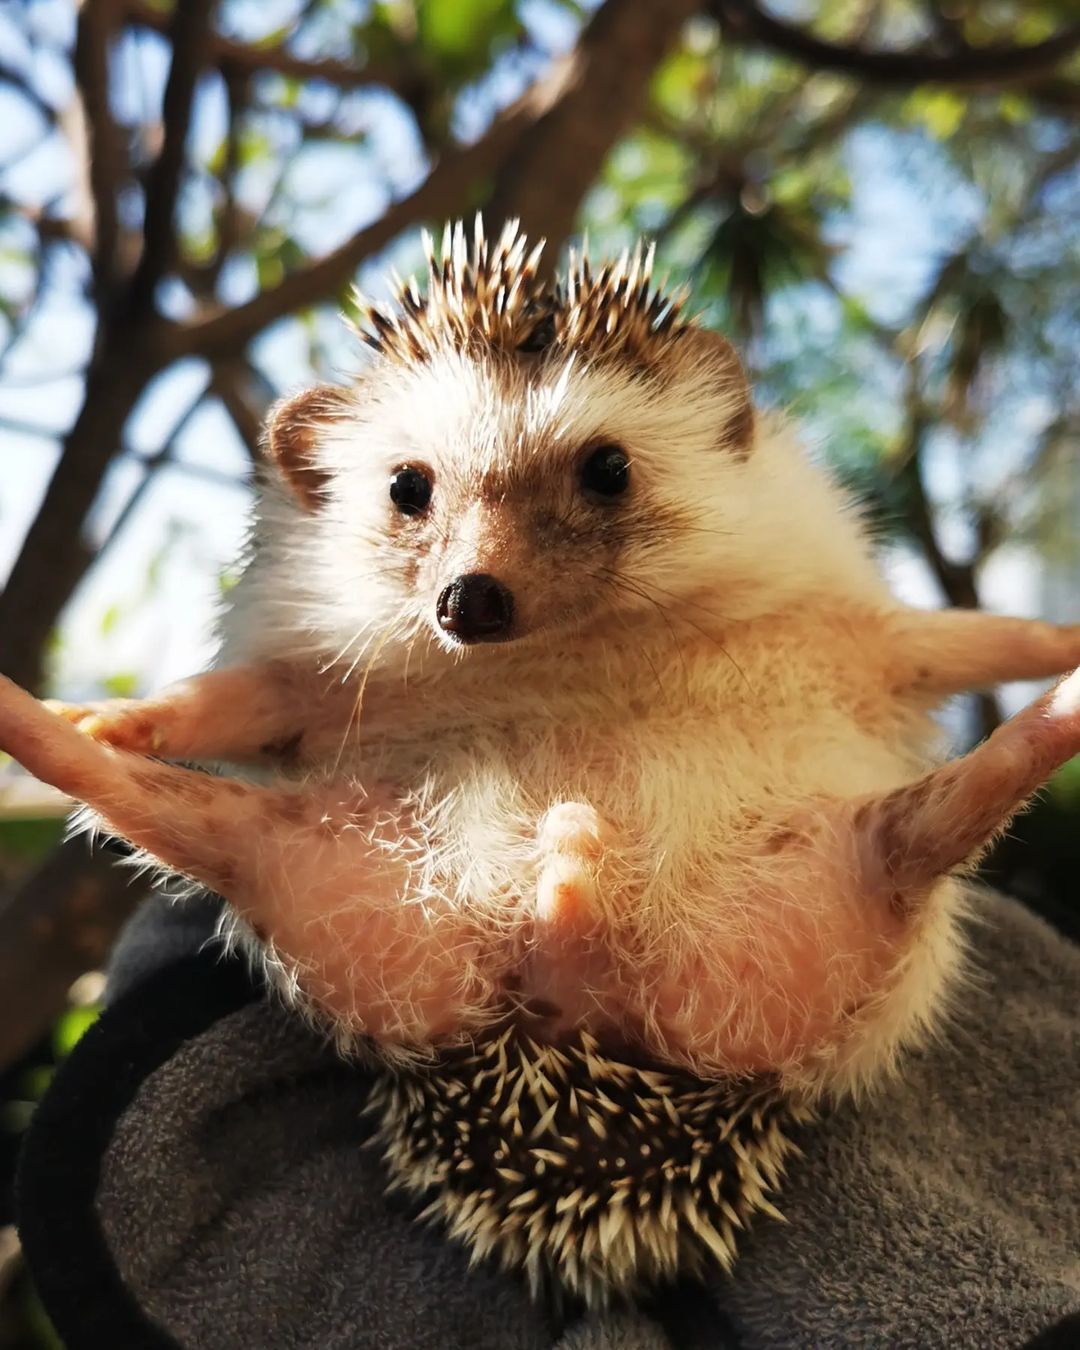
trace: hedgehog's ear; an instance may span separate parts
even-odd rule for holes
[[[683,330],[682,341],[683,351],[689,354],[702,375],[720,388],[728,405],[724,412],[719,448],[741,459],[747,458],[752,448],[755,426],[755,416],[749,382],[740,358],[731,343],[721,333],[691,325]]]
[[[305,510],[312,512],[319,507],[322,492],[329,475],[318,459],[317,446],[320,434],[328,427],[348,416],[352,405],[350,390],[324,384],[278,402],[269,414],[266,436],[266,453]]]

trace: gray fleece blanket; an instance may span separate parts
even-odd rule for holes
[[[904,1076],[858,1108],[847,1106],[807,1132],[779,1202],[788,1222],[760,1221],[745,1241],[735,1271],[618,1315],[562,1318],[531,1304],[520,1281],[487,1268],[470,1270],[462,1253],[441,1235],[416,1225],[404,1205],[384,1198],[378,1158],[359,1144],[367,1080],[362,1070],[341,1064],[307,1029],[264,999],[242,1002],[176,1042],[134,1086],[103,1141],[92,1194],[95,1219],[125,1296],[172,1343],[201,1350],[456,1350],[677,1350],[685,1348],[1018,1347],[1030,1344],[1080,1345],[1080,1181],[1080,951],[1012,902],[984,893],[972,934],[976,968],[947,1036],[908,1062]],[[118,956],[114,990],[130,1010],[162,987],[161,968],[202,942],[213,918],[212,905],[167,913],[159,903],[133,925]],[[107,1026],[86,1055],[106,1053]]]

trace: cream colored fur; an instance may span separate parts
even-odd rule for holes
[[[761,852],[762,838],[813,802],[837,802],[898,787],[936,761],[936,736],[925,708],[897,701],[889,684],[888,615],[893,608],[857,513],[779,419],[760,417],[751,454],[742,460],[716,441],[731,395],[705,358],[673,362],[664,383],[648,383],[617,364],[562,358],[533,370],[445,351],[429,365],[387,367],[355,387],[353,414],[321,435],[318,457],[331,474],[328,503],[317,513],[305,512],[276,480],[264,484],[254,535],[256,559],[236,589],[225,625],[221,664],[313,652],[364,689],[364,708],[329,772],[402,785],[414,820],[400,846],[414,857],[412,902],[463,908],[511,938],[536,888],[536,830],[546,811],[561,801],[589,802],[615,831],[598,876],[609,944],[630,982],[665,963],[673,970],[709,972],[686,986],[684,1004],[661,1015],[644,990],[633,1006],[653,1047],[707,1071],[742,1071],[763,988],[800,985],[784,958],[747,981],[744,963],[772,959],[757,907],[760,893],[817,926],[866,904],[841,823],[819,815],[837,850],[810,884]],[[864,971],[857,953],[839,951],[824,975],[834,1031],[814,1046],[788,1040],[775,1065],[794,1088],[846,1090],[872,1078],[935,1022],[957,961],[958,887],[946,881],[934,890],[883,974]],[[629,533],[616,566],[621,584],[596,579],[589,550],[543,553],[527,543],[538,492],[550,485],[552,511],[576,513],[573,462],[579,446],[599,438],[628,449],[636,502],[648,513],[676,512],[686,527]],[[528,609],[531,631],[511,644],[449,651],[430,619],[439,586],[469,570],[495,570]],[[437,494],[452,492],[463,504],[452,526],[418,558],[388,542],[387,482],[402,462],[431,468]],[[528,485],[499,504],[471,505],[470,493],[490,470]],[[485,550],[494,537],[500,541],[498,569]]]

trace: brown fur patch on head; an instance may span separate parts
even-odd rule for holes
[[[306,511],[316,511],[328,476],[318,461],[316,450],[319,433],[328,426],[349,416],[352,405],[350,390],[323,384],[281,401],[272,410],[267,425],[266,452]]]

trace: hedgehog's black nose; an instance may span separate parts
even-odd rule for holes
[[[455,579],[440,595],[437,604],[437,614],[440,628],[465,642],[494,641],[506,636],[513,620],[513,599],[511,593],[493,577],[487,574],[468,574]]]

